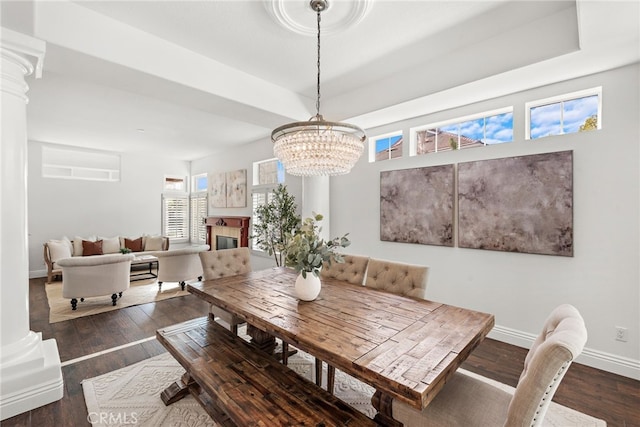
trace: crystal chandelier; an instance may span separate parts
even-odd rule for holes
[[[306,176],[329,175],[341,175],[349,172],[363,152],[366,136],[363,130],[353,124],[325,121],[320,112],[320,25],[321,19],[320,15],[328,6],[328,2],[324,0],[311,0],[310,5],[317,15],[317,88],[316,115],[305,122],[294,122],[276,128],[272,133],[271,137],[274,144],[274,154],[283,164],[287,172],[294,175]]]

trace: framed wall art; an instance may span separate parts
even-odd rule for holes
[[[572,151],[557,152],[499,159],[476,161],[458,164],[458,247],[573,257],[573,162]]]
[[[454,196],[454,165],[449,165],[380,172],[380,240],[387,241],[446,246],[453,246]]]
[[[226,174],[223,172],[214,172],[208,174],[209,192],[208,199],[210,208],[218,208],[227,207],[226,200]]]
[[[233,208],[242,207],[246,207],[247,203],[247,188],[246,169],[242,169],[226,173],[226,207]]]

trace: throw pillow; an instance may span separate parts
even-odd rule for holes
[[[119,253],[120,249],[120,240],[118,236],[111,238],[101,237],[99,238],[103,241],[102,245],[102,249],[104,254]]]
[[[143,250],[142,241],[142,237],[135,239],[131,239],[125,238],[125,247],[129,249],[133,252],[140,252]]]
[[[50,240],[46,243],[49,249],[49,254],[51,262],[55,263],[59,260],[64,258],[68,258],[72,256],[71,247],[71,242],[67,239],[61,240]]]
[[[77,236],[76,236],[73,241],[73,256],[82,256],[83,254],[83,241],[92,241],[90,242],[97,240],[94,236],[85,238]]]
[[[104,254],[103,253],[102,245],[103,241],[102,240],[98,240],[94,242],[90,241],[83,240],[82,242],[83,252],[83,256],[100,255]]]
[[[145,240],[144,250],[147,251],[159,251],[163,250],[163,237],[161,236],[147,236]]]

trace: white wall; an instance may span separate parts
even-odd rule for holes
[[[589,333],[588,348],[581,362],[640,378],[640,314],[639,149],[639,65],[560,83],[366,131],[370,137],[402,129],[406,138],[404,158],[369,164],[365,155],[349,175],[331,178],[331,216],[332,234],[350,233],[352,244],[348,252],[430,266],[427,294],[429,299],[492,313],[497,317],[493,337],[526,347],[532,336],[537,335],[547,314],[559,303],[572,303],[583,313]],[[386,242],[379,240],[379,184],[381,171],[557,151],[574,150],[574,254],[572,258]],[[514,106],[514,143],[413,157],[408,157],[409,128],[511,105]],[[529,141],[524,141],[524,102],[602,85],[603,89],[602,130]],[[629,341],[625,343],[615,340],[615,326],[628,327]]]
[[[43,243],[50,239],[57,239],[66,236],[72,239],[76,236],[86,237],[94,235],[109,237],[115,236],[138,237],[143,234],[161,234],[161,196],[163,189],[165,175],[189,176],[190,162],[161,157],[152,153],[121,153],[121,180],[117,182],[106,182],[49,178],[43,178],[41,172],[42,142],[28,141],[28,194],[29,268],[31,277],[38,277],[44,275],[46,269],[43,257]]]

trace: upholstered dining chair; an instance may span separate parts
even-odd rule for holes
[[[582,317],[576,308],[568,304],[563,304],[552,311],[545,323],[542,331],[534,342],[525,359],[523,371],[513,394],[464,373],[456,372],[430,404],[421,412],[395,400],[392,403],[393,418],[406,425],[419,427],[426,426],[541,426],[553,396],[572,361],[582,352],[587,339],[587,331]]]
[[[354,255],[343,255],[344,262],[340,263],[334,262],[330,263],[324,263],[320,275],[322,279],[334,279],[347,282],[352,284],[363,285],[368,263],[369,263],[369,257]],[[335,367],[328,363],[327,376],[327,390],[331,393],[333,393],[335,378]],[[317,385],[321,385],[322,379],[322,360],[316,357],[315,362],[316,381]],[[283,363],[287,363],[286,358],[288,354],[288,345],[283,342]]]
[[[368,268],[365,282],[365,286],[415,298],[425,298],[428,273],[428,267],[401,263],[384,260],[372,259],[368,262]]]
[[[199,253],[203,274],[204,280],[210,280],[246,273],[251,271],[250,252],[247,247],[242,247],[238,248],[207,251]],[[237,335],[239,325],[245,322],[244,320],[214,305],[210,305],[210,314],[214,319],[219,318],[228,323],[231,331]]]

